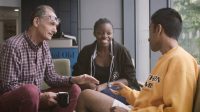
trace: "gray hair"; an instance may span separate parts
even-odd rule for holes
[[[33,23],[34,18],[36,17],[40,17],[44,15],[45,15],[46,11],[46,10],[50,10],[54,12],[55,14],[55,11],[51,6],[47,5],[42,5],[38,6],[32,13],[31,15],[31,19],[30,23],[31,21],[30,25],[34,24]]]

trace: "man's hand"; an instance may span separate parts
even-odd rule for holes
[[[93,77],[89,75],[85,74],[83,75],[73,77],[71,81],[74,83],[82,85],[81,84],[93,83],[94,84],[99,84],[99,81]]]
[[[56,106],[57,105],[57,101],[56,100],[57,94],[53,92],[43,92],[45,93],[41,93],[40,96],[40,108],[43,109],[44,109]]]
[[[114,107],[113,107],[109,110],[112,112],[127,112],[129,111],[121,107],[117,106]]]
[[[78,85],[82,88],[80,89],[89,89],[96,90],[98,85],[93,83],[86,83],[84,84],[79,85],[81,84]]]

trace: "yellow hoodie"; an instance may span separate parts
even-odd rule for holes
[[[192,112],[193,99],[195,92],[198,75],[198,66],[196,60],[188,53],[183,49],[181,47],[177,47],[172,49],[159,58],[159,59],[154,69],[153,69],[146,82],[145,85],[140,92],[133,90],[128,87],[126,87],[120,90],[120,94],[126,98],[128,103],[133,106],[132,112]]]

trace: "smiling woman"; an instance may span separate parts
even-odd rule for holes
[[[89,84],[89,83],[84,85],[80,85],[82,89],[91,89],[96,90],[103,93],[107,95],[115,98],[125,103],[127,103],[124,98],[118,95],[116,95],[112,94],[112,93],[108,87],[109,83],[114,82],[121,82],[126,85],[137,90],[139,90],[140,89],[135,75],[135,69],[132,62],[132,59],[129,53],[126,48],[115,41],[114,42],[113,35],[113,26],[111,22],[111,21],[106,18],[101,18],[95,22],[93,34],[94,34],[96,40],[91,44],[85,46],[80,52],[78,58],[78,60],[74,67],[73,75],[89,74],[90,75],[94,77],[100,81],[100,85]]]

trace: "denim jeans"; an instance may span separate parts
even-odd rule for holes
[[[101,92],[115,99],[116,99],[121,102],[127,105],[128,105],[128,104],[125,98],[119,95],[117,95],[113,94],[109,88],[107,88],[101,91]],[[116,88],[117,87],[113,86],[110,88],[115,90]]]

